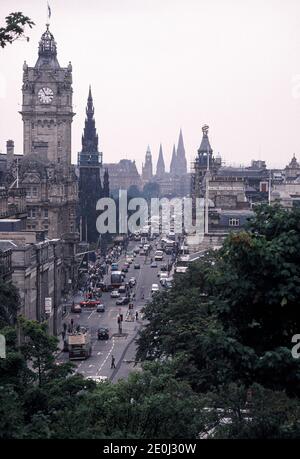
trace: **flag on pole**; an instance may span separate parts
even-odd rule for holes
[[[51,15],[51,9],[49,3],[50,2],[47,2],[48,14],[48,19],[50,19]]]

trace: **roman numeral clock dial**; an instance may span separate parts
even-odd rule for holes
[[[54,95],[52,89],[51,89],[47,87],[43,87],[45,88],[41,88],[38,93],[38,97],[41,103],[46,104],[48,104],[52,102]]]

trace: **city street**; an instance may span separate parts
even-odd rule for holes
[[[151,267],[150,259],[155,256],[153,251],[147,258],[142,255],[137,255],[126,273],[125,283],[132,277],[136,277],[135,297],[133,313],[134,321],[126,321],[126,313],[128,310],[128,305],[116,306],[116,298],[111,298],[110,292],[102,292],[101,302],[105,305],[105,312],[96,312],[96,308],[82,309],[81,314],[68,313],[64,320],[68,324],[73,317],[75,327],[79,325],[88,327],[91,333],[92,341],[92,354],[87,360],[74,360],[78,372],[93,379],[105,377],[114,382],[121,378],[126,378],[131,370],[140,368],[134,364],[136,347],[135,338],[137,337],[138,331],[143,325],[141,314],[141,310],[143,306],[151,297],[151,287],[153,283],[159,284],[161,290],[157,274],[160,269],[161,264],[167,263],[170,257],[165,254],[163,262],[157,262],[157,268]],[[110,336],[108,340],[98,340],[97,335],[98,327],[108,327]],[[123,314],[122,332],[120,335],[117,319],[118,314]],[[140,242],[130,241],[126,252],[132,251],[135,246],[139,245]],[[58,361],[64,361],[68,360],[68,352],[62,352],[58,357]],[[119,261],[119,267],[122,267],[126,257],[124,251]],[[84,298],[76,295],[73,302],[78,303]],[[111,369],[112,355],[115,359],[115,369]],[[134,269],[134,263],[140,263],[140,269]],[[138,319],[136,322],[135,317],[136,310],[138,313]],[[106,280],[109,284],[110,271]]]

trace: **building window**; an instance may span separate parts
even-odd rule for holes
[[[32,190],[32,197],[37,197],[38,193],[37,187],[33,187]]]
[[[47,218],[48,220],[48,209],[44,209],[44,218]]]
[[[31,218],[36,218],[36,209],[35,207],[31,207],[33,208],[29,209],[28,213],[28,217]]]
[[[235,227],[240,226],[240,220],[236,218],[229,218],[229,226],[233,226]]]
[[[31,188],[27,188],[26,191],[26,196],[27,198],[31,198]]]

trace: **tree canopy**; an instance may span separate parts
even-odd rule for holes
[[[35,25],[33,21],[28,17],[21,12],[13,12],[8,15],[5,19],[5,23],[6,23],[4,27],[0,27],[0,45],[3,49],[7,44],[12,44],[16,40],[22,38],[27,38],[29,41],[29,37],[25,37],[25,29],[27,25],[30,29]]]

